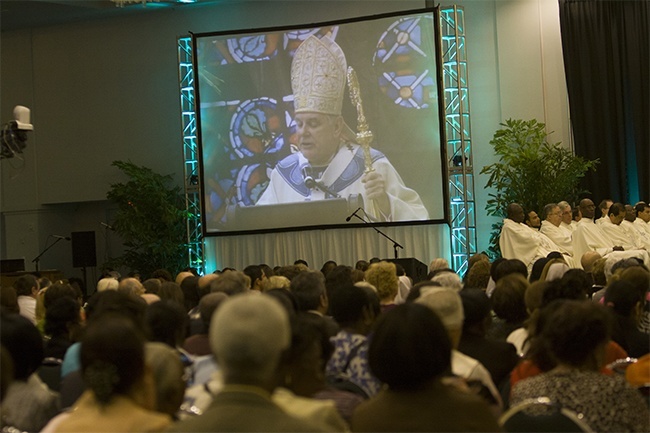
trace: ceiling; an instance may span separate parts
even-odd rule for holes
[[[113,2],[109,0],[0,0],[0,31],[7,31],[27,28],[38,27],[103,18],[145,13],[167,7],[191,7],[193,4],[183,4],[175,0],[161,0],[156,3],[149,3],[145,6],[141,3],[132,3],[120,8]],[[196,0],[196,3],[214,3],[216,0]]]

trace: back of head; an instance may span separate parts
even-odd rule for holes
[[[96,291],[98,292],[102,292],[108,290],[117,290],[119,285],[119,282],[114,278],[110,277],[106,277],[99,280],[96,287]]]
[[[184,307],[185,305],[184,295],[182,290],[179,285],[174,282],[166,281],[162,283],[160,288],[157,294],[162,300],[167,300],[175,302]]]
[[[325,262],[321,268],[320,272],[326,277],[330,272],[338,266],[336,262],[332,260],[329,260]]]
[[[13,284],[13,288],[15,289],[17,296],[30,296],[32,293],[32,288],[38,289],[39,287],[38,282],[36,277],[30,274],[26,274],[19,277]]]
[[[583,366],[599,347],[604,345],[610,339],[610,317],[602,306],[595,303],[570,300],[564,300],[553,304],[548,316],[542,325],[540,339],[557,363],[562,363],[577,367]],[[597,370],[602,366],[596,366]]]
[[[568,285],[579,288],[585,293],[589,295],[592,291],[593,281],[592,276],[582,269],[570,269],[564,273],[563,277],[561,278],[562,284]]]
[[[160,282],[170,282],[174,281],[171,274],[168,270],[160,268],[152,272],[151,277],[152,278],[156,278],[160,280],[162,281]]]
[[[142,284],[144,288],[146,293],[151,294],[157,294],[162,284],[159,279],[152,278],[144,281]]]
[[[229,297],[221,292],[216,292],[214,293],[210,293],[202,297],[199,303],[199,311],[200,317],[202,321],[206,327],[206,332],[209,328],[209,325],[212,317],[217,308]]]
[[[437,258],[433,260],[432,260],[429,266],[429,271],[431,272],[442,269],[445,269],[449,268],[449,264],[446,258]]]
[[[275,270],[275,275],[283,276],[291,280],[301,272],[304,270],[300,267],[296,265],[289,265],[287,266],[283,266]]]
[[[104,315],[101,319],[89,324],[82,340],[80,355],[83,376],[85,384],[95,395],[100,404],[108,404],[117,395],[127,396],[144,376],[145,367],[144,354],[144,341],[140,333],[129,320],[120,315]]]
[[[444,325],[448,332],[461,330],[464,322],[464,313],[461,299],[459,293],[450,288],[442,287],[432,287],[423,290],[420,296],[415,302],[423,305],[429,308],[437,315]]]
[[[142,329],[144,325],[144,316],[147,305],[145,301],[141,298],[116,291],[111,290],[97,293],[90,298],[86,307],[86,317],[88,323],[100,318],[106,314],[118,314],[127,317],[138,329]]]
[[[257,265],[249,265],[243,269],[243,273],[247,276],[248,276],[251,282],[251,284],[253,284],[258,280],[262,279],[263,273],[261,267]]]
[[[0,305],[3,309],[3,313],[6,312],[12,313],[19,314],[20,310],[17,300],[17,296],[16,292],[14,288],[10,286],[0,286]]]
[[[26,318],[18,314],[7,313],[6,311],[2,311],[0,318],[0,340],[3,346],[9,353],[12,360],[14,372],[14,380],[27,381],[30,375],[35,372],[42,362],[44,354],[42,337],[37,328]]]
[[[607,279],[605,271],[605,266],[607,262],[607,258],[601,258],[594,261],[591,271],[593,280],[595,285],[601,286],[605,286],[607,283]]]
[[[198,305],[201,298],[198,283],[200,278],[194,275],[184,278],[180,284],[181,290],[183,294],[185,308],[188,312]]]
[[[498,264],[493,278],[495,282],[507,275],[514,274],[521,274],[524,278],[528,278],[528,273],[526,265],[520,260],[516,259],[508,259]]]
[[[459,275],[454,272],[448,271],[442,271],[444,272],[437,273],[431,280],[438,283],[444,287],[448,287],[452,288],[457,291],[461,291],[463,287],[462,281]]]
[[[543,257],[536,260],[533,264],[529,278],[529,282],[532,283],[537,281],[541,279],[542,273],[548,262],[552,260],[551,258],[547,257]]]
[[[581,265],[583,269],[587,272],[591,273],[594,263],[598,260],[602,258],[598,252],[594,251],[588,251],[583,254],[580,260],[581,260]]]
[[[479,260],[468,271],[464,285],[464,287],[469,288],[476,288],[485,290],[488,285],[490,277],[490,262],[487,260]]]
[[[185,388],[185,382],[183,381],[184,367],[177,352],[165,344],[157,342],[147,342],[145,345],[145,357],[147,365],[151,368],[156,386],[155,385],[156,399],[155,410],[159,412],[175,416],[183,400]]]
[[[272,379],[279,362],[281,353],[289,347],[291,339],[291,333],[287,311],[276,300],[263,294],[258,296],[246,295],[231,297],[220,306],[213,318],[209,332],[210,343],[218,363],[224,374],[225,383],[260,385],[268,384]]]
[[[629,281],[619,280],[611,283],[607,288],[604,297],[604,304],[617,314],[628,318],[632,313],[637,305],[644,300],[643,296]]]
[[[368,358],[370,369],[377,378],[388,385],[392,391],[415,391],[426,387],[433,380],[442,376],[450,370],[451,358],[451,344],[444,326],[436,314],[427,307],[414,303],[409,303],[398,306],[382,315],[378,321],[369,347]]]
[[[145,288],[139,280],[135,278],[126,278],[119,282],[118,289],[116,290],[137,296],[141,295],[145,292]]]
[[[564,274],[570,269],[564,260],[560,258],[554,258],[549,261],[545,266],[540,277],[541,280],[546,281],[553,281],[551,280],[561,279]]]
[[[365,280],[376,287],[380,300],[385,300],[392,299],[396,296],[398,289],[398,279],[394,263],[383,261],[371,264],[365,274]]]
[[[317,310],[321,303],[321,298],[325,293],[325,278],[321,272],[315,271],[302,271],[291,280],[291,291],[297,299],[300,311]]]
[[[492,307],[497,316],[507,322],[516,323],[526,320],[527,312],[525,304],[525,293],[529,286],[528,280],[521,275],[516,273],[507,275],[497,281],[494,292],[491,297]]]
[[[482,289],[471,289],[467,288],[460,291],[464,315],[464,328],[466,328],[483,323],[490,314],[491,308],[490,300]]]
[[[48,287],[43,296],[43,302],[46,309],[50,307],[57,299],[64,297],[68,297],[74,300],[78,299],[77,298],[77,294],[75,290],[69,284],[61,282],[57,282]]]
[[[563,282],[560,280],[547,281],[542,297],[542,302],[541,309],[547,306],[552,302],[556,300],[574,300],[583,301],[587,299],[586,294],[581,287],[568,283]]]
[[[68,297],[63,297],[55,300],[46,310],[44,330],[45,334],[50,336],[65,335],[70,334],[74,326],[80,324],[80,305],[75,299]]]
[[[187,327],[189,323],[189,318],[181,305],[175,302],[168,300],[162,300],[148,306],[145,313],[145,322],[149,341],[155,341],[163,343],[175,348],[181,345],[186,335]]]
[[[353,282],[352,277],[352,268],[348,266],[342,265],[337,266],[328,273],[325,279],[325,286],[327,289],[328,295],[333,290],[344,285],[349,284]]]
[[[357,322],[363,318],[364,309],[370,309],[370,301],[367,292],[360,287],[350,284],[338,289],[332,293],[332,297],[329,301],[330,305],[330,312],[338,324],[342,327],[353,327]]]
[[[232,296],[236,294],[244,293],[249,291],[251,286],[251,282],[250,278],[240,271],[227,271],[222,273],[219,277],[211,282],[210,289],[211,292],[222,292],[229,296]]]

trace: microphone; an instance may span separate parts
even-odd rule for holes
[[[106,223],[102,222],[100,222],[101,225],[110,230],[114,230],[113,226],[110,225]]]
[[[304,181],[305,185],[310,189],[313,189],[317,187],[318,185],[316,181],[310,176],[305,176]]]
[[[356,216],[357,212],[363,209],[360,207],[356,209],[351,215],[346,218],[346,222],[349,222],[353,216]]]
[[[66,240],[70,241],[71,239],[70,237],[58,235],[51,235],[53,238]]]

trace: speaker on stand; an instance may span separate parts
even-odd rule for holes
[[[89,267],[95,267],[97,263],[96,256],[96,250],[95,231],[85,231],[83,232],[72,232],[71,237],[72,249],[73,267],[78,268],[82,268],[84,283],[87,292],[88,288],[86,268]],[[87,297],[87,293],[83,293],[84,297]]]

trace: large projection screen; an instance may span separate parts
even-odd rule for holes
[[[445,187],[447,180],[444,149],[440,125],[438,59],[434,10],[419,10],[301,27],[260,29],[225,33],[193,34],[195,83],[198,112],[197,124],[199,145],[203,229],[204,235],[223,235],[316,228],[328,228],[366,224],[388,225],[441,223],[446,221],[447,201]],[[350,74],[344,76],[345,86],[342,91],[331,85],[346,65],[354,70],[357,85],[350,86]],[[331,107],[330,102],[322,103],[330,97],[342,101],[339,116],[319,107]],[[352,87],[358,97],[349,94]]]

